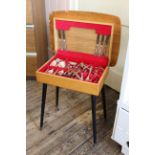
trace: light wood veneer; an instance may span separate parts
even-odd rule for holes
[[[37,68],[38,68],[46,62],[48,57],[48,52],[47,35],[46,30],[45,13],[45,9],[44,0],[26,0],[26,25],[27,23],[26,30],[26,53],[27,57],[26,58],[26,76],[35,76],[35,72]],[[34,55],[35,53],[35,57]]]

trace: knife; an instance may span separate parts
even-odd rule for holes
[[[67,48],[66,39],[65,32],[66,31],[62,30],[62,34],[63,42],[63,49],[66,50]]]
[[[95,55],[96,55],[100,54],[98,53],[99,47],[100,35],[98,33],[96,40],[96,46],[95,51]]]
[[[58,36],[60,44],[60,49],[63,50],[63,47],[61,34],[61,30],[58,30]]]
[[[103,53],[103,49],[104,39],[105,39],[104,35],[102,35],[100,43],[99,52],[98,56],[99,55],[102,55]]]

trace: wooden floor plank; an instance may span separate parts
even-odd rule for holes
[[[65,126],[60,129],[61,130],[56,130],[54,133],[48,134],[48,136],[41,141],[40,141],[34,146],[30,150],[31,154],[36,154],[42,151],[47,152],[51,149],[56,147],[59,144],[63,144],[64,140],[65,141],[79,130],[82,126],[80,125],[82,125],[81,121],[82,123],[81,118],[82,120],[84,116],[85,117],[84,115],[83,117],[78,117],[80,118],[75,119],[69,123]],[[36,146],[37,144],[37,149],[36,150]]]
[[[76,107],[73,107],[69,113],[68,111],[62,115],[58,117],[53,120],[53,117],[51,122],[50,117],[48,118],[50,119],[44,118],[47,120],[44,122],[44,126],[45,128],[43,130],[46,129],[46,133],[47,132],[55,132],[55,131],[60,129],[62,127],[67,124],[71,121],[77,117],[82,113],[88,110],[89,108],[90,110],[89,104],[84,104],[87,102],[83,102],[83,104],[81,104],[81,106],[76,105]],[[35,132],[33,136],[32,134],[33,141],[35,139],[33,138],[34,136],[36,140],[38,136],[40,141],[41,139],[39,138],[41,137],[36,135],[40,133],[36,132],[36,133]],[[39,120],[40,122],[39,118],[35,120],[32,120],[37,124],[39,124]],[[47,127],[46,126],[50,127],[51,128],[46,128]],[[47,129],[48,129],[50,130],[47,131]],[[44,138],[43,136],[42,139]]]
[[[91,137],[87,143],[87,144],[84,145],[88,145],[86,146],[90,148],[88,149],[84,148],[86,147],[83,148],[83,144],[82,146],[78,148],[71,152],[73,153],[70,154],[81,154],[81,152],[83,152],[82,155],[83,153],[86,154],[97,154],[97,151],[95,150],[96,146],[102,141],[103,141],[104,136],[107,134],[112,127],[112,124],[110,122],[106,122],[103,117],[102,111],[101,107],[100,109],[99,107],[100,111],[97,110],[97,145],[95,145],[95,148],[94,145],[92,142],[93,142],[93,138],[91,135]],[[91,121],[90,119],[90,124],[88,125],[90,129],[91,132],[90,132],[92,135],[92,126]],[[107,116],[111,117],[110,114]],[[83,149],[86,149],[85,152]]]
[[[26,89],[27,93],[26,98],[27,96],[27,154],[30,155],[60,155],[69,154],[73,155],[85,154],[99,155],[104,154],[108,155],[110,153],[111,155],[116,154],[121,155],[120,150],[120,146],[110,139],[115,115],[116,107],[116,102],[118,98],[119,94],[115,91],[108,87],[106,87],[107,106],[108,112],[108,119],[106,123],[103,117],[103,113],[101,103],[101,97],[97,97],[97,144],[94,146],[92,142],[93,141],[92,134],[91,109],[90,96],[88,95],[64,89],[60,89],[60,109],[58,112],[55,108],[55,87],[51,86],[48,86],[47,95],[44,123],[44,127],[42,131],[39,130],[40,112],[40,106],[41,94],[42,86],[35,81],[28,80]]]

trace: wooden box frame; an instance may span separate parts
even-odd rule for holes
[[[97,13],[88,12],[70,11],[57,11],[59,12],[55,12],[50,15],[50,33],[51,43],[52,49],[56,52],[58,48],[56,35],[55,20],[58,19],[68,20],[75,21],[79,21],[91,23],[106,24],[108,24],[112,26],[112,30],[110,43],[109,50],[109,63],[107,67],[105,69],[98,82],[99,83],[94,83],[68,78],[49,74],[40,72],[39,70],[43,68],[50,60],[47,62],[36,71],[36,77],[39,82],[48,84],[60,87],[77,91],[97,96],[99,95],[101,90],[103,86],[108,73],[109,69],[110,66],[114,66],[116,64],[118,55],[120,39],[120,21],[118,17],[110,15]]]

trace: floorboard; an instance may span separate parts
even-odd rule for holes
[[[40,105],[41,97],[42,85],[38,83],[34,80],[27,80],[26,85],[27,85],[26,90],[27,106],[26,104],[27,112],[27,149],[27,155],[121,155],[121,150],[120,146],[111,139],[111,137],[114,120],[116,108],[116,102],[119,96],[119,93],[110,88],[105,86],[106,93],[107,107],[107,114],[108,118],[105,122],[103,115],[102,105],[100,95],[97,99],[97,144],[95,145],[93,144],[92,125],[91,106],[90,99],[90,95],[84,94],[69,90],[64,89],[60,89],[59,111],[55,109],[55,86],[48,86],[45,111],[44,126],[41,132],[39,128],[40,114]]]

